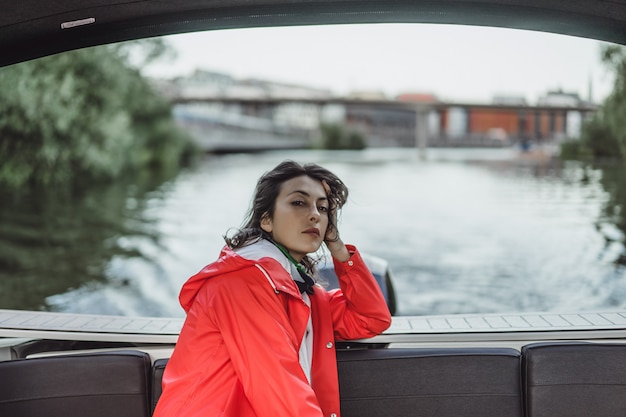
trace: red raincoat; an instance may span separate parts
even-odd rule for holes
[[[334,262],[341,289],[327,291],[317,285],[311,298],[311,309],[307,306],[292,278],[278,261],[270,257],[254,261],[243,258],[225,247],[218,260],[191,277],[183,287],[180,296],[181,304],[188,315],[163,377],[163,391],[153,417],[334,417],[340,415],[339,394],[334,339],[346,340],[371,337],[384,331],[390,324],[390,314],[376,281],[353,246],[347,245],[353,256],[346,262]],[[313,330],[313,355],[310,385],[299,363],[299,349],[310,313]]]

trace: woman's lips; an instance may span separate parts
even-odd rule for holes
[[[310,229],[306,229],[303,233],[308,234],[313,234],[318,237],[320,236],[320,232],[319,229],[315,228],[308,228]]]

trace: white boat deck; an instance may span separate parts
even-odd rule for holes
[[[389,329],[382,335],[376,341],[396,343],[453,342],[520,341],[520,345],[530,341],[561,340],[626,339],[626,311],[607,311],[601,312],[558,313],[551,312],[541,313],[482,314],[460,315],[395,317]]]
[[[44,338],[63,340],[90,340],[159,343],[175,343],[183,323],[183,319],[167,318],[135,317],[77,314],[12,310],[0,310],[0,337],[23,337]]]
[[[391,327],[382,335],[366,341],[382,343],[463,342],[533,340],[626,339],[626,311],[609,311],[605,312],[493,314],[430,316],[394,316]],[[0,338],[41,338],[61,340],[83,340],[175,344],[184,320],[180,318],[131,317],[9,310],[0,310]]]

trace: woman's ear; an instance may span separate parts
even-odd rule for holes
[[[262,230],[266,232],[271,234],[273,228],[272,227],[272,222],[270,217],[269,214],[265,213],[262,217],[260,222],[260,226]]]

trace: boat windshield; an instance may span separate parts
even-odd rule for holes
[[[130,316],[183,317],[177,294],[187,278],[215,259],[224,244],[223,235],[242,225],[257,178],[284,159],[317,163],[336,173],[349,186],[350,198],[338,222],[342,238],[369,256],[399,316],[626,309],[626,177],[619,144],[608,139],[597,149],[601,158],[590,157],[589,136],[607,138],[596,114],[614,90],[615,75],[611,65],[625,57],[616,51],[611,62],[601,60],[612,45],[598,41],[548,33],[474,26],[421,24],[356,24],[221,30],[183,34],[77,50],[0,68],[0,144],[0,309],[7,309]],[[320,265],[322,279],[330,266]]]

